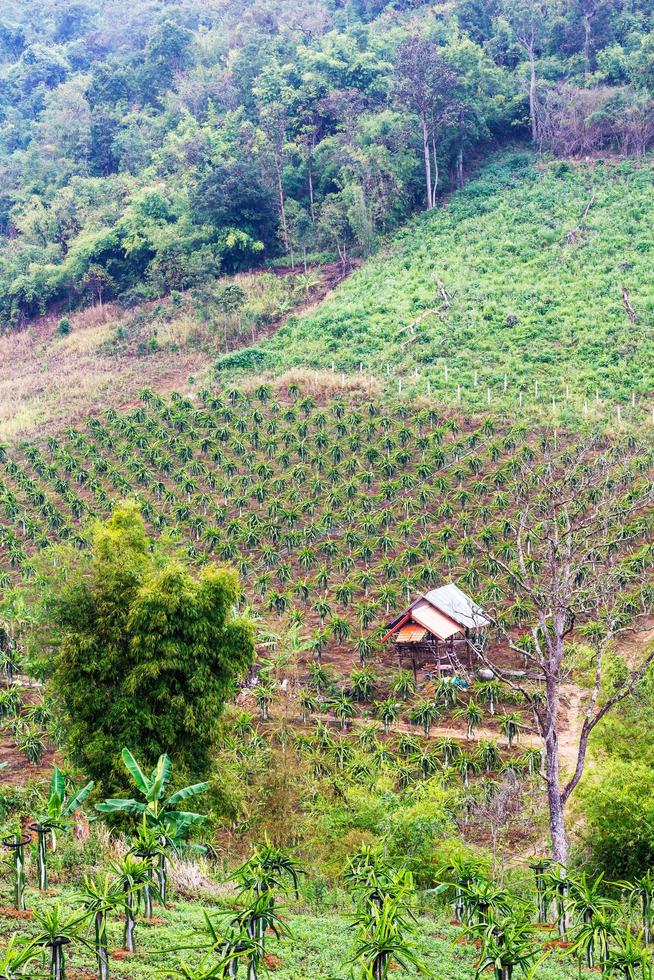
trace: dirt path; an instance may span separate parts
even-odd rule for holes
[[[582,689],[575,684],[569,683],[561,686],[562,699],[567,709],[565,726],[559,739],[560,766],[571,773],[576,768],[580,732],[582,723],[582,704],[584,693]]]
[[[431,728],[428,738],[435,741],[444,738],[450,738],[474,746],[483,740],[501,741],[506,748],[506,740],[497,730],[484,726],[476,729],[473,739],[467,740],[465,729],[450,726],[434,724]],[[389,734],[413,734],[425,738],[424,733],[421,726],[402,721],[396,721],[390,727]],[[521,748],[540,747],[540,740],[537,735],[529,732],[521,732],[519,740],[513,747]],[[383,724],[375,719],[357,717],[350,720],[349,728],[374,726],[383,733]],[[339,728],[339,724],[332,714],[312,714],[312,718],[329,724],[333,727]]]
[[[579,744],[579,740],[583,719],[585,697],[586,691],[573,683],[566,683],[561,686],[561,698],[566,711],[565,723],[559,739],[560,760],[562,768],[570,775],[576,766]],[[624,633],[617,644],[617,651],[631,668],[635,668],[642,660],[646,650],[654,640],[654,618],[645,617],[637,630]]]

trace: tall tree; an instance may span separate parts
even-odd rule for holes
[[[529,112],[532,140],[536,146],[540,139],[539,109],[537,83],[536,64],[547,31],[549,10],[551,0],[503,0],[502,13],[512,28],[515,38],[525,53],[529,69],[528,95],[529,101]]]
[[[44,583],[43,610],[53,628],[34,637],[43,654],[53,658],[48,687],[54,700],[69,757],[109,795],[125,782],[118,759],[124,744],[137,746],[142,759],[151,766],[172,745],[182,774],[200,778],[207,774],[220,716],[235,680],[252,661],[254,649],[250,626],[231,613],[239,592],[235,573],[207,566],[197,578],[177,560],[160,552],[149,538],[135,505],[119,506],[108,521],[95,528],[90,555],[76,559],[72,549],[62,575],[55,573]]]
[[[443,51],[438,45],[421,35],[412,35],[400,44],[396,64],[394,88],[397,100],[418,118],[421,133],[426,193],[426,209],[434,208],[439,178],[438,152],[440,139],[444,129],[457,117],[456,73]]]
[[[280,236],[286,252],[292,256],[292,243],[289,235],[283,179],[283,172],[289,149],[289,129],[293,92],[287,81],[284,69],[274,60],[258,80],[253,89],[257,104],[259,126],[261,131],[259,145],[277,193],[280,219]]]
[[[542,458],[526,461],[513,486],[517,511],[514,529],[515,561],[507,561],[499,547],[485,556],[485,564],[507,593],[518,595],[531,624],[519,640],[504,628],[505,640],[544,681],[537,693],[511,679],[489,653],[478,650],[482,659],[500,679],[521,690],[532,710],[536,730],[541,737],[553,859],[565,866],[568,852],[564,810],[584,771],[590,733],[607,713],[631,694],[654,658],[654,648],[646,648],[639,661],[623,662],[612,685],[608,681],[610,655],[619,636],[637,629],[638,616],[651,612],[652,589],[643,587],[653,563],[643,514],[654,503],[654,489],[643,457],[635,449],[620,445],[603,448],[597,440],[569,451],[546,445]],[[561,704],[567,676],[571,670],[569,643],[573,638],[585,646],[587,668],[593,679],[581,703],[579,732],[569,773],[563,774],[570,762],[561,755]]]

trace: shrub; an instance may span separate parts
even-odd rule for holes
[[[583,861],[584,868],[590,875],[602,873],[610,880],[632,880],[644,874],[654,863],[654,771],[649,763],[633,760],[620,760],[606,761],[582,788],[579,804],[584,814]]]
[[[71,331],[71,323],[69,317],[65,316],[58,321],[57,328],[57,333],[61,336],[67,336]]]
[[[268,366],[268,354],[260,348],[256,347],[250,347],[242,350],[232,352],[219,357],[215,366],[216,373],[233,369],[250,370]]]

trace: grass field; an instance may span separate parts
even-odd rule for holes
[[[633,391],[641,398],[651,393],[654,381],[654,286],[651,275],[654,211],[652,191],[653,163],[598,161],[592,164],[540,163],[527,152],[500,157],[439,209],[414,220],[314,311],[290,319],[262,349],[265,353],[264,365],[277,372],[291,367],[329,368],[333,362],[337,372],[363,370],[381,376],[388,370],[411,378],[416,370],[433,391],[454,401],[459,384],[463,403],[484,405],[490,386],[493,400],[502,401],[505,385],[516,409],[520,390],[526,403],[547,406],[553,401],[608,399],[628,403]],[[630,319],[623,297],[623,286],[635,311],[635,323]]]
[[[272,937],[267,942],[271,975],[280,980],[346,980],[351,976],[349,962],[355,937],[348,918],[347,898],[343,896],[337,907],[311,911],[289,908],[283,912],[293,937],[281,942]],[[126,960],[112,959],[110,973],[112,977],[152,980],[164,976],[181,976],[175,969],[180,961],[197,962],[201,954],[192,950],[182,952],[179,947],[200,945],[203,939],[204,913],[212,914],[220,905],[220,900],[207,897],[201,901],[180,901],[174,898],[170,909],[155,909],[156,924],[140,923],[137,927],[137,953]],[[445,910],[419,918],[419,937],[414,947],[425,969],[425,975],[433,980],[470,980],[474,973],[475,948],[462,942],[462,929],[450,923],[448,913]],[[537,972],[538,980],[566,980],[577,975],[576,966],[553,955]],[[70,954],[69,965],[82,971],[91,970],[94,965],[92,954],[79,948]],[[110,948],[119,948],[121,944],[121,922],[113,921],[109,929]],[[5,937],[16,929],[16,920],[0,912],[0,928]],[[38,908],[55,901],[54,897],[41,902],[35,893],[28,895],[30,907]],[[75,906],[70,889],[63,896],[62,905],[72,912]],[[27,933],[35,927],[30,922],[20,922],[20,933]],[[411,966],[402,976],[419,976]]]

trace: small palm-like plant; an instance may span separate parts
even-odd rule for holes
[[[36,956],[33,943],[25,937],[19,937],[14,934],[0,952],[0,976],[5,980],[18,980],[23,975],[23,967]]]
[[[635,933],[629,924],[623,932],[618,932],[613,938],[615,945],[608,955],[603,965],[606,976],[617,976],[627,980],[652,980],[653,973],[651,952],[647,946],[643,945],[640,936]]]
[[[529,968],[539,956],[541,948],[534,938],[533,928],[527,919],[520,913],[510,909],[504,912],[493,909],[479,923],[468,927],[468,934],[482,945],[475,978],[480,978],[489,968],[493,970],[496,980],[511,980],[517,967],[527,974]]]
[[[255,700],[260,710],[262,722],[269,720],[269,710],[275,694],[275,683],[270,679],[266,677],[260,677],[255,689],[254,694]]]
[[[500,719],[500,729],[507,739],[508,747],[511,748],[514,742],[518,740],[522,723],[522,719],[520,715],[516,713],[504,713]]]
[[[89,917],[87,911],[66,917],[59,905],[55,905],[43,911],[34,913],[38,932],[31,938],[31,945],[35,948],[40,947],[49,951],[49,972],[51,980],[65,980],[66,975],[65,952],[67,947],[74,944],[82,945],[89,949],[94,947],[80,934]]]
[[[107,929],[108,917],[110,911],[123,904],[124,900],[123,890],[115,878],[108,874],[98,874],[94,877],[85,876],[83,887],[75,898],[84,910],[85,916],[93,920],[95,940],[95,949],[98,967],[98,980],[108,980],[109,974],[109,963]]]
[[[489,712],[492,717],[495,713],[495,708],[501,697],[501,684],[496,680],[485,681],[475,685],[474,689],[479,699],[487,704]]]
[[[416,682],[412,672],[405,670],[400,670],[396,675],[391,688],[392,695],[402,700],[406,700],[412,696],[416,690]]]
[[[483,740],[479,743],[478,754],[478,759],[481,766],[486,772],[492,772],[497,768],[501,760],[499,749],[495,741],[491,740]]]
[[[141,893],[151,884],[153,867],[150,859],[140,858],[129,852],[119,860],[111,863],[111,869],[115,877],[115,886],[122,894],[122,901],[125,917],[124,940],[124,949],[132,954],[135,950],[135,939],[136,913]]]
[[[423,973],[422,967],[414,951],[409,936],[415,933],[415,925],[407,914],[403,896],[384,895],[380,905],[356,912],[354,922],[358,929],[358,937],[350,962],[359,964],[361,968],[360,980],[387,980],[391,970],[396,968],[396,964],[406,969],[413,967]]]
[[[355,708],[351,699],[342,691],[330,702],[330,706],[336,718],[339,720],[341,729],[345,730],[349,722],[355,713]]]
[[[453,677],[442,677],[437,685],[435,693],[435,700],[441,703],[445,708],[450,708],[456,705],[458,698],[458,689]]]
[[[472,698],[466,705],[455,712],[453,717],[460,717],[465,720],[467,728],[467,739],[472,740],[476,729],[483,723],[483,713],[481,709]]]
[[[384,732],[388,734],[391,724],[399,719],[401,712],[401,705],[392,699],[387,699],[376,704],[376,713],[378,718],[382,721]]]
[[[326,670],[318,661],[309,661],[308,666],[309,674],[311,679],[311,683],[315,688],[318,693],[328,688],[330,681]]]
[[[630,884],[620,883],[627,893],[628,904],[632,907],[636,904],[640,909],[644,941],[649,944],[652,931],[652,919],[654,907],[654,873],[650,870]]]
[[[9,852],[9,859],[6,863],[12,868],[14,880],[13,890],[14,894],[14,906],[17,911],[25,911],[25,847],[29,845],[31,840],[30,836],[22,833],[19,827],[17,832],[1,839],[1,843],[4,849]]]
[[[250,858],[230,876],[240,887],[239,898],[243,906],[235,917],[231,912],[230,925],[239,937],[246,937],[248,944],[246,954],[249,980],[255,980],[265,951],[265,935],[270,928],[278,937],[289,935],[285,922],[279,917],[276,907],[276,891],[288,892],[291,887],[297,896],[300,875],[304,873],[304,868],[289,851],[275,847],[266,840],[263,845],[257,847]],[[243,948],[238,937],[231,951],[234,961],[225,976],[235,976],[239,958],[243,957]],[[214,932],[214,948],[225,942]],[[207,916],[207,927],[210,932],[216,928]],[[229,950],[223,949],[223,956],[230,963]]]
[[[302,716],[302,720],[305,725],[308,722],[310,714],[317,708],[317,701],[315,695],[310,691],[306,689],[300,689],[297,693],[297,699],[301,708]]]
[[[472,919],[476,918],[477,922],[483,924],[493,915],[501,917],[509,917],[513,912],[511,897],[507,891],[490,879],[478,875],[470,880],[462,889],[465,894],[467,907]]]
[[[439,716],[439,710],[433,701],[423,700],[414,706],[409,712],[409,718],[415,724],[421,725],[425,736],[429,737],[432,725]]]
[[[91,792],[94,786],[92,781],[77,791],[69,795],[64,775],[58,767],[54,764],[50,782],[49,793],[44,811],[29,828],[37,834],[37,860],[40,891],[47,889],[47,839],[51,839],[53,852],[56,848],[57,841],[56,832],[70,826],[76,813]]]
[[[613,909],[606,907],[592,912],[582,919],[578,929],[573,933],[571,951],[578,959],[580,977],[582,962],[585,962],[589,969],[593,969],[598,965],[602,968],[608,958],[610,946],[620,927],[620,920],[617,908]]]
[[[365,701],[370,700],[374,692],[376,679],[374,673],[367,667],[353,670],[351,674],[351,687],[353,695],[360,701]]]

